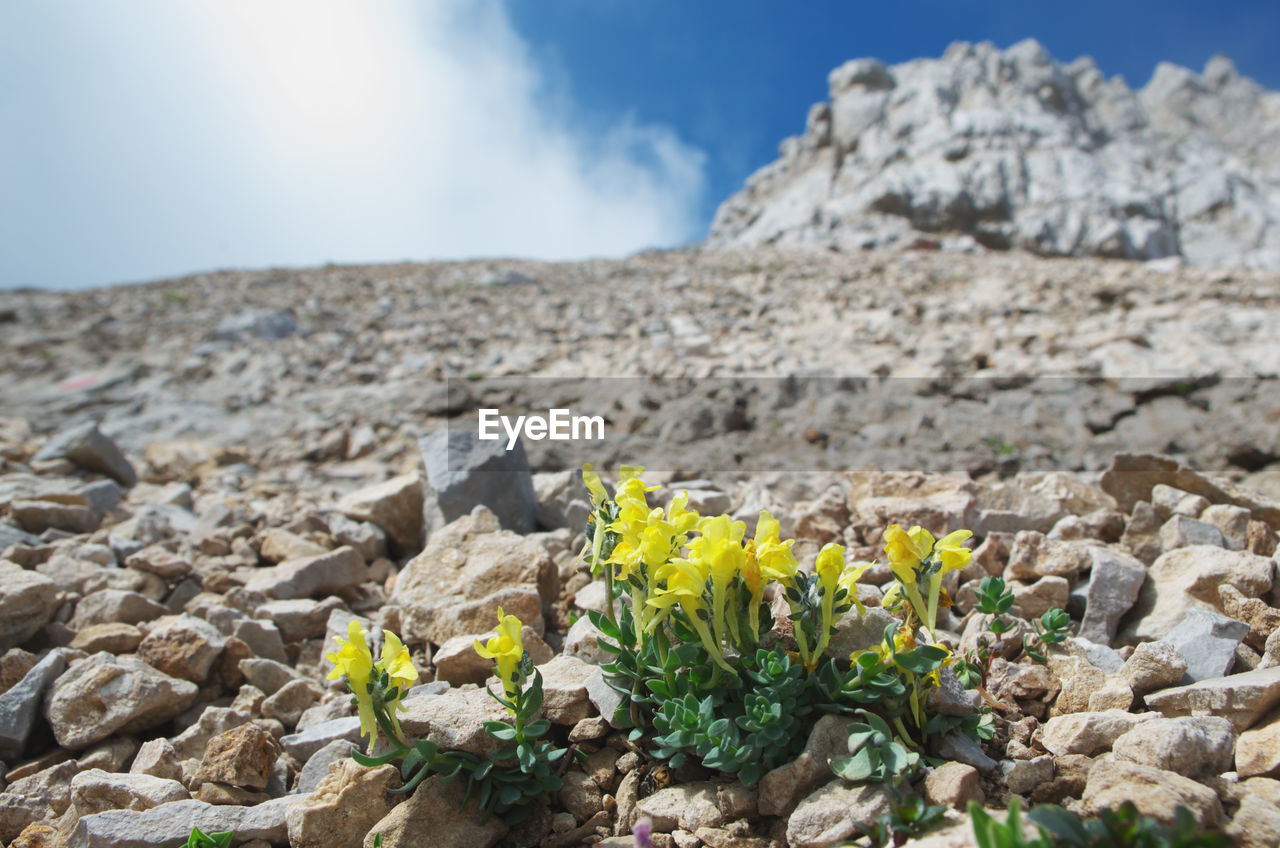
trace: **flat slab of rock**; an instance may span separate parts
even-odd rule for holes
[[[1155,718],[1156,714],[1132,714],[1125,710],[1114,709],[1098,712],[1081,712],[1053,717],[1041,729],[1042,743],[1046,750],[1058,756],[1073,754],[1094,756],[1111,748],[1114,741],[1140,724]]]
[[[850,785],[839,778],[828,783],[803,799],[787,820],[786,841],[795,848],[826,848],[843,842],[858,832],[858,825],[863,822],[869,822],[892,810],[892,803],[882,787],[869,785]]]
[[[1147,575],[1147,569],[1140,561],[1112,548],[1093,546],[1088,550],[1091,560],[1090,577],[1086,591],[1085,613],[1078,635],[1102,645],[1110,645],[1122,617],[1134,604]]]
[[[1143,722],[1117,739],[1111,747],[1115,758],[1174,772],[1187,777],[1215,776],[1231,769],[1237,734],[1228,720],[1215,716],[1183,716],[1172,718],[1159,718]]]
[[[318,556],[283,562],[275,566],[254,570],[246,584],[246,589],[277,599],[298,599],[329,595],[357,585],[368,577],[368,569],[363,558],[355,549],[345,546]]]
[[[159,846],[180,846],[187,840],[193,827],[197,827],[204,832],[233,831],[236,844],[257,839],[274,844],[287,844],[286,813],[300,799],[296,796],[289,796],[253,806],[215,805],[195,800],[169,802],[144,811],[126,810],[111,810],[80,818],[67,840],[67,848],[155,848]]]
[[[1115,809],[1126,801],[1132,801],[1140,813],[1166,823],[1173,823],[1177,807],[1182,806],[1188,808],[1202,826],[1211,829],[1219,828],[1225,819],[1220,800],[1213,790],[1189,778],[1150,766],[1119,760],[1103,760],[1096,763],[1090,770],[1082,800],[1083,806],[1094,814],[1106,808]]]
[[[1167,716],[1190,715],[1219,715],[1229,720],[1238,733],[1248,729],[1263,715],[1280,703],[1280,666],[1196,682],[1189,685],[1166,689],[1147,695],[1145,700],[1148,707]]]
[[[361,749],[360,721],[358,717],[350,716],[332,719],[306,728],[295,733],[284,736],[280,741],[285,751],[300,763],[305,763],[314,753],[338,740],[344,740]]]
[[[1180,621],[1166,634],[1162,641],[1168,643],[1186,660],[1187,669],[1180,683],[1187,684],[1203,680],[1222,677],[1229,671],[1235,659],[1237,648],[1249,631],[1248,625],[1211,610],[1200,608],[1194,608],[1187,611]]]
[[[73,665],[55,681],[46,698],[45,715],[59,744],[64,748],[78,750],[117,733],[135,733],[155,727],[173,718],[194,704],[199,688],[193,683],[168,676],[135,657],[98,653]]]

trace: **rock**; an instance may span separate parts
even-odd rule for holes
[[[564,809],[572,813],[577,823],[586,822],[603,809],[603,794],[597,783],[583,771],[576,769],[569,769],[564,776],[564,784],[557,794],[557,798]]]
[[[166,738],[158,738],[143,743],[134,758],[129,770],[131,774],[147,775],[162,779],[178,781],[182,779],[182,769],[172,744]]]
[[[614,656],[599,646],[599,639],[610,641],[602,632],[597,629],[588,617],[584,615],[578,618],[570,627],[564,639],[563,654],[597,665],[611,662]]]
[[[291,848],[359,848],[373,827],[392,810],[390,791],[400,784],[398,769],[390,764],[371,769],[358,765],[354,760],[344,759],[334,763],[314,791],[290,807],[287,814],[288,840]]]
[[[704,781],[667,787],[639,800],[635,808],[635,817],[649,817],[656,832],[669,833],[677,827],[692,831],[700,827],[718,827],[729,821],[754,815],[757,807],[756,792],[740,784]]]
[[[1177,515],[1194,518],[1200,515],[1209,505],[1209,501],[1200,495],[1195,495],[1165,484],[1157,484],[1151,488],[1150,501],[1162,519]]]
[[[835,622],[826,655],[846,660],[854,651],[863,650],[880,645],[883,641],[885,628],[897,619],[886,611],[877,607],[868,607],[865,615],[859,615],[855,608],[838,617]]]
[[[70,780],[70,807],[67,814],[73,821],[85,816],[114,809],[145,810],[170,802],[190,799],[189,791],[178,781],[141,774],[117,774],[94,768],[80,772]]]
[[[990,773],[996,769],[997,763],[984,753],[981,746],[971,738],[956,732],[951,732],[944,736],[937,744],[936,753],[942,758],[955,761],[973,766],[983,773]]]
[[[1214,716],[1195,716],[1172,718],[1159,718],[1144,722],[1117,738],[1111,747],[1116,759],[1133,762],[1176,773],[1191,778],[1214,776],[1231,769],[1237,735],[1228,720]]]
[[[0,695],[0,759],[11,762],[22,755],[38,714],[45,691],[66,668],[67,663],[62,651],[51,651],[24,675],[19,682]]]
[[[147,730],[162,724],[191,706],[197,695],[197,685],[161,673],[135,657],[99,653],[75,663],[55,681],[46,699],[45,715],[59,744],[63,747],[78,750],[116,733],[133,733]]]
[[[1082,800],[1083,808],[1094,814],[1103,809],[1115,809],[1126,801],[1132,801],[1141,814],[1172,824],[1177,806],[1187,807],[1201,826],[1210,829],[1221,827],[1224,816],[1218,796],[1210,789],[1189,778],[1164,770],[1121,760],[1103,760],[1095,764],[1090,770]]]
[[[596,670],[585,684],[589,699],[599,715],[605,718],[614,728],[619,726],[615,719],[618,710],[622,705],[622,695],[607,682],[602,670]]]
[[[0,559],[0,579],[6,590],[0,594],[0,650],[6,650],[24,643],[44,626],[52,617],[57,608],[58,587],[54,581],[36,572],[27,570],[7,560]]]
[[[1026,760],[1002,760],[999,765],[1000,771],[1009,792],[1014,794],[1025,795],[1054,779],[1055,772],[1054,756],[1045,755]],[[981,796],[977,800],[982,801]]]
[[[1207,507],[1200,515],[1200,519],[1216,527],[1221,534],[1227,548],[1233,550],[1244,550],[1248,542],[1248,533],[1251,516],[1250,510],[1241,507],[1225,504],[1216,504]]]
[[[1214,505],[1224,503],[1251,509],[1259,519],[1273,525],[1279,517],[1274,506],[1265,503],[1250,494],[1215,482],[1167,457],[1144,454],[1119,453],[1115,456],[1111,468],[1103,474],[1100,483],[1101,488],[1114,497],[1123,512],[1131,512],[1134,502],[1150,500],[1153,487],[1162,483],[1203,497]]]
[[[275,623],[283,640],[287,642],[295,642],[325,636],[328,618],[334,609],[345,609],[345,605],[339,598],[331,596],[318,601],[307,598],[274,601],[270,601],[260,607],[259,612],[261,616]]]
[[[1280,807],[1259,797],[1247,795],[1241,799],[1239,810],[1224,831],[1241,848],[1267,848],[1280,843]]]
[[[234,342],[245,342],[255,340],[270,342],[286,338],[298,332],[296,320],[290,313],[249,307],[227,317],[210,333],[210,339]]]
[[[1121,673],[1136,695],[1141,696],[1155,690],[1179,684],[1186,674],[1187,662],[1172,644],[1166,641],[1145,642],[1138,645],[1125,663]]]
[[[505,745],[484,732],[484,722],[509,719],[508,712],[482,689],[468,690],[449,690],[442,693],[422,696],[410,695],[403,700],[404,711],[400,715],[400,721],[407,738],[428,739],[444,750],[460,750],[480,756],[487,756],[500,750]]]
[[[126,459],[117,444],[101,432],[93,422],[88,422],[61,430],[47,442],[32,459],[37,462],[65,458],[82,468],[111,477],[125,487],[131,487],[137,483],[137,474],[130,462]]]
[[[1225,541],[1221,532],[1215,525],[1182,515],[1174,515],[1160,528],[1159,537],[1162,550],[1167,551],[1194,545],[1225,547]]]
[[[168,613],[168,607],[136,592],[108,588],[92,592],[79,601],[69,624],[73,630],[79,630],[92,625],[113,622],[132,624],[154,620]]]
[[[1124,710],[1109,710],[1102,712],[1076,713],[1054,717],[1044,724],[1041,733],[1041,742],[1046,750],[1055,755],[1079,754],[1087,756],[1094,756],[1110,749],[1115,740],[1139,725],[1157,717],[1153,714],[1131,714]]]
[[[123,771],[137,753],[140,747],[139,743],[128,737],[117,737],[101,742],[81,754],[76,760],[82,769],[98,768],[111,773]]]
[[[1046,576],[1040,578],[1029,586],[1014,584],[1009,585],[1015,597],[1015,603],[1023,612],[1023,617],[1028,619],[1037,618],[1049,610],[1057,608],[1062,609],[1068,605],[1070,585],[1066,578],[1055,576]]]
[[[859,823],[872,821],[891,810],[893,805],[883,788],[867,784],[851,786],[840,778],[829,782],[803,799],[787,820],[786,833],[787,843],[795,848],[825,848],[845,841],[857,832]]]
[[[423,530],[423,509],[424,497],[421,477],[416,473],[398,476],[379,484],[361,489],[344,496],[337,505],[338,512],[354,520],[371,522],[384,530],[392,545],[393,552],[402,556],[415,554],[421,549]]]
[[[571,726],[593,714],[594,710],[589,699],[586,686],[589,679],[599,668],[575,658],[561,655],[537,667],[543,676],[544,696],[543,712],[546,718],[556,724]]]
[[[1217,589],[1224,611],[1228,617],[1244,622],[1249,625],[1249,631],[1244,640],[1251,647],[1262,650],[1271,634],[1280,628],[1280,610],[1276,609],[1259,599],[1246,597],[1233,586],[1224,583]]]
[[[383,848],[409,848],[428,844],[441,848],[493,848],[507,833],[507,828],[498,817],[484,818],[476,797],[472,796],[464,807],[462,802],[464,789],[461,781],[443,782],[441,776],[433,775],[425,780],[412,795],[371,827],[363,843],[363,848],[373,848],[376,834],[381,834]]]
[[[1280,702],[1280,668],[1268,668],[1198,682],[1152,693],[1145,697],[1147,706],[1168,716],[1200,714],[1218,715],[1228,719],[1238,733],[1247,730],[1260,717]]]
[[[349,759],[352,751],[352,743],[346,740],[340,739],[329,743],[318,750],[309,757],[299,773],[296,786],[292,788],[293,793],[303,795],[310,794],[328,774],[331,766],[340,761]]]
[[[1235,768],[1241,779],[1258,776],[1275,777],[1280,776],[1280,715],[1271,715],[1257,726],[1240,734],[1235,749]]]
[[[295,680],[286,684],[262,702],[259,710],[264,718],[279,720],[287,729],[296,726],[303,713],[309,708],[319,695],[319,690],[312,684],[304,680]]]
[[[1004,573],[1005,580],[1026,580],[1033,581],[1044,576],[1057,576],[1074,580],[1077,575],[1091,566],[1091,547],[1047,539],[1044,534],[1034,531],[1023,531],[1016,534]]]
[[[222,733],[247,723],[251,720],[251,715],[226,707],[209,706],[201,710],[196,721],[171,740],[177,758],[181,761],[193,760],[198,761],[202,759],[208,743],[212,738]]]
[[[1204,608],[1223,613],[1217,587],[1227,582],[1248,597],[1260,597],[1272,588],[1274,566],[1271,560],[1253,554],[1206,546],[1192,546],[1171,551],[1160,556],[1151,567],[1139,593],[1137,602],[1122,626],[1120,641],[1127,643],[1160,639],[1192,608]]]
[[[289,560],[304,559],[323,555],[327,552],[327,548],[282,528],[269,528],[260,535],[259,554],[260,558],[276,564]]]
[[[982,705],[982,697],[976,690],[964,689],[954,671],[949,667],[944,667],[939,672],[937,685],[929,689],[927,696],[927,708],[931,714],[959,717],[967,716],[978,710]]]
[[[138,654],[144,661],[168,675],[198,683],[204,683],[225,645],[225,638],[214,626],[200,618],[185,613],[178,616],[166,617],[156,621],[138,647]]]
[[[336,512],[326,517],[330,534],[337,543],[355,548],[367,562],[372,562],[388,554],[388,541],[387,534],[379,525],[366,521],[356,521]]]
[[[0,795],[0,842],[9,843],[30,824],[40,821],[56,821],[66,810],[70,803],[70,782],[80,769],[74,761],[67,760],[20,779],[13,780]]]
[[[1085,613],[1078,635],[1102,645],[1110,645],[1120,621],[1133,605],[1146,578],[1147,569],[1141,562],[1114,549],[1094,546],[1087,549],[1091,563],[1090,577],[1086,591]]]
[[[829,763],[831,759],[848,755],[848,730],[854,718],[824,713],[814,724],[803,751],[795,760],[767,772],[760,780],[758,808],[761,815],[773,816],[786,814],[804,797],[828,781],[831,773]]]
[[[195,775],[198,780],[215,782],[237,787],[260,789],[265,788],[271,776],[273,767],[282,750],[279,741],[256,724],[248,723],[231,729],[211,738],[205,748],[203,758]]]
[[[368,577],[368,568],[359,553],[351,547],[341,547],[322,555],[284,562],[277,565],[255,570],[246,584],[246,589],[277,599],[307,598],[334,594],[357,585]]]
[[[1161,641],[1168,643],[1186,660],[1187,668],[1182,684],[1224,676],[1229,671],[1234,660],[1236,649],[1248,632],[1248,625],[1207,609],[1192,607]]]
[[[25,530],[32,533],[41,533],[49,528],[76,534],[90,533],[98,528],[99,518],[91,509],[84,505],[56,503],[48,500],[23,500],[10,503],[10,515]]]
[[[423,523],[428,536],[437,529],[471,514],[475,507],[482,505],[491,511],[503,528],[522,534],[533,532],[537,511],[537,502],[527,459],[520,439],[508,452],[506,437],[484,442],[470,429],[455,428],[436,432],[419,441],[426,476]]]
[[[361,738],[359,717],[354,716],[337,718],[307,727],[280,739],[283,748],[291,757],[300,763],[306,763],[312,755],[334,742],[342,740],[350,743],[354,747],[359,747]]]
[[[927,246],[964,250],[977,246],[1024,249],[1043,255],[1102,256],[1149,260],[1146,271],[1172,273],[1184,261],[1209,265],[1276,265],[1275,240],[1259,237],[1277,218],[1266,188],[1276,179],[1274,158],[1235,159],[1265,146],[1273,123],[1253,118],[1271,93],[1235,75],[1223,82],[1163,63],[1145,88],[1133,92],[1121,80],[1107,80],[1088,57],[1060,65],[1030,38],[1001,50],[989,44],[953,43],[941,59],[920,59],[887,68],[871,58],[851,60],[829,74],[829,100],[811,107],[804,135],[784,140],[777,160],[763,167],[717,209],[706,246],[713,251],[738,251],[766,246],[791,251]],[[1104,136],[1118,151],[1099,158],[1091,132]],[[1007,288],[997,280],[977,290],[994,303]],[[1023,170],[1011,177],[1014,162],[1023,162]],[[1240,192],[1241,183],[1259,188]]]
[[[423,552],[409,561],[399,575],[391,601],[403,608],[403,638],[412,642],[430,641],[440,644],[451,637],[486,632],[494,626],[499,606],[539,632],[543,629],[542,609],[557,600],[559,572],[541,544],[499,529],[494,515],[478,507],[477,511],[436,532]]]
[[[984,795],[980,783],[980,776],[976,768],[960,763],[949,762],[943,764],[929,772],[924,781],[923,796],[927,803],[954,807],[958,809],[966,809],[970,801],[984,802]]]
[[[195,800],[170,802],[145,810],[111,810],[83,817],[75,825],[67,839],[67,848],[154,848],[159,845],[180,845],[186,842],[193,828],[197,827],[206,833],[228,830],[234,833],[237,841],[247,842],[258,839],[277,845],[287,842],[285,817],[289,808],[299,801],[295,796],[267,801],[253,806],[215,805]]]
[[[118,622],[109,622],[99,624],[89,625],[77,632],[70,645],[74,649],[90,653],[104,652],[116,654],[132,653],[143,640],[145,634],[135,625]]]
[[[1132,706],[1134,695],[1133,690],[1125,680],[1118,675],[1106,676],[1102,685],[1089,694],[1087,705],[1089,712],[1100,712],[1115,709],[1127,710]]]
[[[253,657],[240,660],[238,667],[247,682],[263,692],[267,696],[272,695],[291,682],[302,680],[297,671],[285,664],[278,661]],[[332,640],[326,640],[326,644],[332,644]]]

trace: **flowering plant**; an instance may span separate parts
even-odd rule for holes
[[[601,643],[618,658],[604,667],[610,684],[625,696],[614,722],[632,728],[636,740],[651,726],[656,755],[676,765],[693,756],[708,767],[735,773],[748,784],[796,753],[805,740],[802,721],[815,711],[851,713],[860,707],[878,709],[907,747],[916,749],[932,728],[947,731],[926,713],[926,695],[952,657],[936,640],[937,612],[951,603],[942,586],[944,575],[969,563],[968,531],[957,531],[937,540],[924,528],[893,525],[885,532],[885,548],[895,580],[884,604],[903,615],[877,646],[849,657],[831,656],[832,637],[842,616],[851,611],[866,612],[858,597],[858,581],[873,563],[847,561],[844,546],[830,542],[818,552],[811,571],[802,569],[789,541],[781,538],[779,520],[763,510],[752,536],[748,538],[745,524],[726,515],[702,516],[690,507],[686,492],[675,494],[666,508],[649,504],[648,495],[657,489],[642,482],[643,467],[624,467],[612,499],[592,465],[582,470],[592,503],[582,557],[606,583],[606,608],[587,615],[612,643]],[[777,623],[766,599],[770,585],[786,606],[785,621]],[[624,592],[631,603],[616,604]]]
[[[431,773],[440,773],[446,781],[466,772],[468,785],[464,803],[478,787],[478,801],[486,815],[497,814],[510,825],[522,820],[533,810],[530,802],[562,787],[562,780],[551,766],[568,752],[540,739],[550,731],[550,721],[536,718],[543,705],[542,679],[523,647],[520,620],[499,608],[497,633],[485,643],[475,641],[477,654],[493,660],[504,694],[489,693],[508,710],[512,720],[485,722],[486,733],[500,741],[512,744],[485,758],[463,751],[443,751],[431,740],[406,741],[396,714],[410,685],[418,678],[408,651],[396,635],[386,630],[380,659],[375,663],[363,626],[355,619],[349,625],[347,639],[337,638],[338,650],[325,656],[334,665],[328,679],[345,677],[360,717],[362,734],[370,737],[368,754],[353,750],[352,757],[364,766],[380,766],[400,759],[404,784],[399,791],[410,792]],[[380,728],[392,749],[378,757],[372,754]]]

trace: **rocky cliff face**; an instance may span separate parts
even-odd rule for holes
[[[848,61],[829,75],[830,100],[811,107],[804,135],[783,141],[779,159],[759,171],[718,210],[707,245],[716,250],[764,244],[846,250],[933,242],[959,247],[1020,248],[1042,254],[1150,259],[1177,255],[1194,264],[1280,268],[1280,96],[1239,75],[1229,59],[1215,56],[1200,74],[1163,62],[1145,87],[1135,92],[1119,77],[1107,80],[1088,57],[1060,65],[1036,42],[1028,39],[1002,51],[989,44],[955,43],[941,60],[924,59],[889,67],[872,58]]]

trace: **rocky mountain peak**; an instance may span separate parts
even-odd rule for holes
[[[1162,62],[1146,86],[1134,92],[1121,77],[1106,78],[1089,57],[1058,63],[1037,41],[1028,39],[1001,50],[989,43],[951,45],[941,59],[919,59],[890,67],[875,59],[854,59],[834,69],[828,77],[829,99],[810,108],[804,134],[782,142],[779,159],[760,170],[718,210],[707,245],[716,250],[759,245],[846,250],[937,242],[950,247],[1022,248],[1039,254],[1149,259],[1177,255],[1194,264],[1280,268],[1280,95],[1239,74],[1229,57],[1214,56],[1201,74]]]

